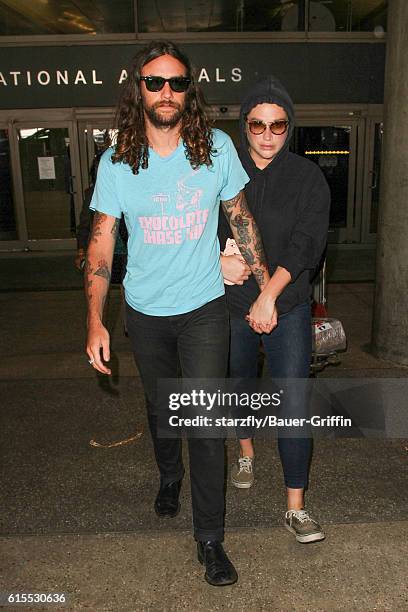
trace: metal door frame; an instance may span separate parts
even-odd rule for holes
[[[377,232],[370,232],[372,197],[373,173],[375,135],[375,125],[383,122],[382,114],[374,111],[367,119],[365,150],[365,163],[363,181],[363,195],[362,218],[361,241],[367,244],[372,244],[376,243]]]
[[[16,250],[21,251],[26,245],[27,230],[25,218],[24,202],[21,199],[19,189],[19,183],[18,179],[19,173],[18,158],[15,154],[16,148],[16,134],[13,128],[13,121],[0,120],[0,129],[7,130],[10,150],[10,165],[12,185],[12,190],[14,210],[16,225],[16,230],[18,238],[15,240],[5,240],[0,241],[0,251],[11,251]]]

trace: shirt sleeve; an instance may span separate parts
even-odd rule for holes
[[[116,169],[111,161],[112,149],[108,149],[102,156],[98,167],[97,178],[92,199],[90,205],[91,210],[97,211],[115,217],[120,218],[122,214],[121,206],[115,178],[116,174]]]
[[[330,200],[330,191],[325,178],[320,170],[310,176],[311,182],[305,185],[305,192],[302,196],[302,202],[295,225],[294,225],[289,244],[278,260],[277,265],[285,268],[291,275],[293,283],[303,271],[316,269],[326,245],[329,222]]]
[[[228,135],[224,134],[225,140],[221,145],[223,160],[223,181],[219,196],[221,200],[225,201],[234,198],[245,186],[249,182],[249,178],[240,161],[235,147],[231,139]]]

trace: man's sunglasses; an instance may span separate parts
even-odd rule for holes
[[[255,135],[259,135],[263,134],[268,126],[273,135],[282,135],[288,130],[289,120],[280,120],[269,123],[264,122],[259,120],[247,120],[248,127],[250,132]]]
[[[187,77],[174,77],[166,78],[159,76],[140,76],[140,80],[145,82],[146,87],[148,91],[153,92],[157,92],[162,90],[166,82],[168,82],[173,92],[179,93],[186,92],[191,82],[191,79]]]

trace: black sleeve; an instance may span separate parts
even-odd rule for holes
[[[89,207],[92,198],[93,190],[92,186],[85,191],[83,203],[80,215],[79,223],[76,230],[77,246],[78,249],[82,248],[86,251],[88,244],[93,214]]]
[[[313,270],[318,264],[326,245],[329,223],[330,201],[330,191],[325,178],[320,169],[316,167],[315,171],[310,174],[302,192],[296,221],[293,228],[289,244],[276,263],[290,272],[293,283],[304,270]]]

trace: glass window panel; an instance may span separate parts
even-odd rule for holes
[[[349,170],[350,142],[351,126],[320,126],[307,127],[296,127],[292,146],[293,152],[308,158],[319,166],[323,172],[330,187],[331,195],[330,228],[343,228],[347,226],[348,183]]]
[[[312,0],[309,4],[309,30],[312,31],[374,31],[380,38],[386,29],[387,8],[388,2],[385,0]]]
[[[17,35],[78,34],[94,34],[134,32],[133,0],[0,0],[0,35],[8,36]]]
[[[157,0],[153,2],[149,0],[138,0],[138,23],[140,32],[156,33],[154,32],[215,31],[227,32],[232,31],[291,31],[304,30],[305,0],[290,0],[282,2],[282,0],[203,0],[189,3],[182,0]]]
[[[19,130],[19,147],[23,181],[24,197],[28,235],[28,239],[55,239],[70,238],[75,236],[75,210],[72,183],[68,128],[33,128]]]
[[[8,130],[0,129],[0,240],[13,240],[17,239],[16,222],[14,209],[13,194],[12,176],[10,158],[10,147],[8,134]]]

